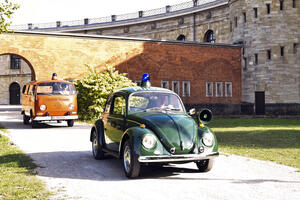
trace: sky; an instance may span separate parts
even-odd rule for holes
[[[12,18],[12,24],[16,25],[32,23],[41,23],[61,21],[65,21],[80,20],[86,18],[96,18],[130,13],[137,12],[141,10],[147,10],[164,7],[167,5],[172,5],[190,1],[192,0],[9,0],[14,3],[17,3],[20,7],[14,14]]]

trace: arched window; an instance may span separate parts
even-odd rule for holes
[[[176,40],[182,41],[186,41],[186,39],[185,35],[182,35],[182,34],[178,36]]]
[[[209,30],[205,33],[204,42],[215,43],[216,42],[216,38],[214,32],[211,30]]]

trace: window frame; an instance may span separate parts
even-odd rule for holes
[[[213,93],[214,95],[213,90],[214,92],[213,87],[213,82],[206,82],[206,97],[213,97]],[[211,84],[211,88],[210,86],[211,89],[211,91],[209,94],[208,85]]]
[[[174,92],[178,95],[180,95],[180,82],[178,81],[172,81],[172,91]],[[177,83],[178,89],[178,93],[175,91],[174,90],[174,83]]]
[[[169,81],[165,80],[161,80],[161,88],[169,89]],[[163,87],[163,84],[166,83],[167,87]]]
[[[223,97],[223,82],[216,82],[216,97]],[[218,94],[218,85],[220,85],[221,91],[220,89],[221,94]]]
[[[225,82],[225,97],[232,97],[232,88],[233,90],[232,86],[232,82]],[[230,85],[230,95],[228,95],[227,85]]]
[[[182,81],[182,96],[185,97],[190,97],[190,81]],[[186,93],[185,89],[184,85],[185,87],[185,84],[187,84],[187,88],[188,92]]]
[[[18,70],[21,69],[21,60],[23,60],[19,57],[14,55],[10,55],[10,69],[14,70]]]

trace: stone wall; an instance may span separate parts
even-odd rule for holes
[[[20,85],[20,89],[22,89],[23,85],[28,82],[31,81],[31,70],[27,63],[23,60],[21,60],[21,65],[20,69],[10,69],[10,56],[8,55],[0,55],[0,85],[1,83],[0,92],[0,104],[9,104],[9,88],[12,83],[17,83]]]

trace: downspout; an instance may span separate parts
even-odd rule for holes
[[[193,40],[195,43],[196,39],[196,13],[193,13]]]

